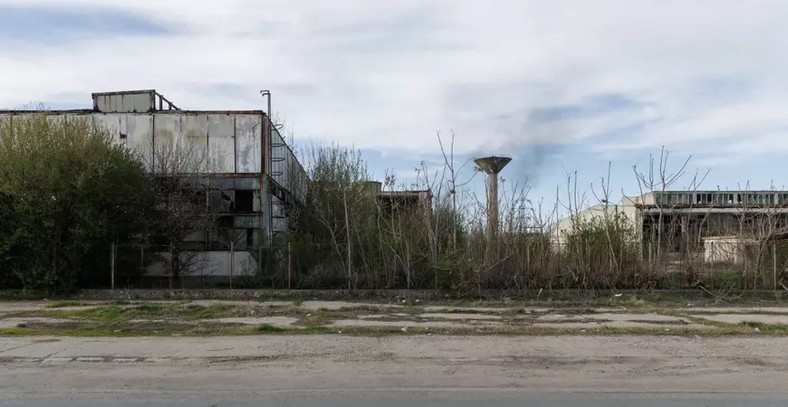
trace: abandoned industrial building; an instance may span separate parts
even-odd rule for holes
[[[92,94],[94,108],[81,110],[1,111],[0,118],[13,119],[19,115],[46,114],[51,121],[69,117],[86,117],[109,131],[114,141],[138,153],[149,170],[158,175],[197,175],[195,182],[205,194],[206,205],[217,212],[217,229],[212,232],[197,230],[183,242],[203,250],[205,274],[223,274],[234,267],[236,273],[256,271],[255,248],[269,244],[275,235],[287,231],[290,208],[304,202],[308,182],[306,173],[266,112],[259,110],[230,110],[226,111],[182,110],[153,89]],[[226,243],[228,237],[233,244],[234,256],[227,256],[225,245],[217,244],[220,239]],[[151,265],[148,271],[155,274],[158,267]]]
[[[550,232],[551,241],[557,249],[564,248],[578,226],[586,222],[600,222],[616,220],[632,232],[630,238],[631,242],[661,250],[669,257],[682,253],[690,253],[708,263],[721,262],[740,263],[749,246],[759,241],[784,239],[788,234],[788,191],[656,191],[633,197],[624,197],[618,204],[606,203],[593,206],[560,220],[553,225]]]

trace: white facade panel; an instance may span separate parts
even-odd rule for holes
[[[211,170],[209,163],[208,148],[209,118],[205,115],[188,115],[186,116],[181,116],[181,133],[179,139],[180,147],[193,161],[193,166],[198,170],[195,172],[210,172]]]
[[[139,155],[149,170],[153,156],[151,147],[152,135],[152,115],[133,115],[122,113],[115,114],[93,114],[92,117],[94,124],[105,128],[115,143],[122,145],[139,154]]]
[[[119,144],[124,144],[120,138],[121,128],[121,122],[122,118],[125,118],[125,115],[117,115],[97,114],[93,114],[92,118],[94,125],[105,128],[111,137],[113,141]]]
[[[193,160],[187,159],[182,155],[180,139],[182,132],[181,117],[174,115],[157,115],[154,117],[153,156],[154,172],[159,173],[186,173],[195,171]]]
[[[235,156],[236,164],[235,168],[237,173],[259,173],[261,170],[261,140],[262,136],[261,121],[262,115],[235,115],[235,134],[236,138],[235,149]]]
[[[231,173],[235,172],[234,142],[235,120],[234,116],[223,114],[212,114],[207,116],[208,126],[208,163],[210,172],[217,173]]]
[[[123,115],[125,118],[125,143],[128,148],[138,153],[149,170],[151,165],[153,158],[152,142],[153,140],[153,119],[152,115]]]

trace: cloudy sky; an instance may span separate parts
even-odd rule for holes
[[[184,109],[264,108],[258,89],[272,89],[274,108],[301,146],[318,139],[362,148],[378,178],[388,169],[407,181],[422,162],[433,169],[442,160],[435,133],[454,134],[458,162],[480,154],[509,154],[514,160],[501,177],[533,185],[532,197],[552,196],[567,172],[578,171],[581,190],[605,174],[610,160],[614,192],[638,193],[631,165],[647,166],[649,155],[665,144],[677,162],[692,153],[690,171],[712,169],[704,185],[710,189],[733,189],[749,180],[751,188],[788,185],[782,165],[788,149],[788,1],[780,0],[542,0],[403,0],[381,1],[357,0],[229,0],[213,2],[194,0],[0,0],[0,108],[42,103],[54,108],[89,107],[91,92],[154,87]]]

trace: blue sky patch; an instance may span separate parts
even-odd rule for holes
[[[110,8],[84,8],[0,6],[0,41],[22,42],[48,44],[55,40],[59,43],[98,36],[147,35],[163,35],[171,33],[171,29],[164,25],[134,14]]]
[[[552,106],[534,109],[530,112],[531,119],[536,121],[547,122],[563,120],[568,120],[601,115],[621,110],[626,110],[636,108],[643,105],[639,102],[635,101],[623,95],[617,94],[601,94],[589,97],[577,104]]]

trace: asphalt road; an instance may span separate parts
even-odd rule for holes
[[[83,338],[55,337],[0,337],[0,406],[343,406],[578,406],[591,407],[642,406],[788,406],[788,342],[785,337],[573,336],[393,336],[365,337],[341,335],[263,335],[259,336]]]
[[[212,407],[237,407],[244,406],[267,407],[309,406],[332,407],[395,407],[409,406],[442,407],[489,406],[578,407],[698,407],[704,406],[723,407],[785,407],[788,403],[788,396],[721,394],[600,393],[545,392],[523,391],[504,389],[455,390],[447,389],[431,391],[419,390],[388,390],[374,391],[368,390],[314,391],[302,392],[296,391],[218,394],[186,393],[133,393],[67,394],[13,396],[0,400],[0,407],[67,407],[71,406],[88,407],[108,406],[131,407],[154,406],[191,407],[199,406]]]

